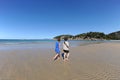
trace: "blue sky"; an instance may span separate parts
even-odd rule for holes
[[[35,39],[52,38],[55,36],[63,34],[70,34],[74,35],[91,31],[94,31],[103,32],[107,34],[115,31],[119,31],[120,29],[120,0],[0,0],[0,39]]]

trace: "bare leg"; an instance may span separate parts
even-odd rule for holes
[[[67,61],[69,58],[70,53],[67,53]]]
[[[64,61],[68,61],[69,59],[69,54],[71,53],[65,53],[64,57]]]
[[[69,56],[68,53],[65,53],[64,57],[64,61],[67,61]]]
[[[64,51],[64,61],[66,57],[66,53]]]
[[[60,59],[60,55],[58,53],[57,59]]]
[[[57,54],[53,57],[53,60],[55,60],[59,58],[61,57],[59,56],[61,55]]]

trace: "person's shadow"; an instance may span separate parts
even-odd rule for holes
[[[64,53],[61,54],[61,55],[64,61]]]

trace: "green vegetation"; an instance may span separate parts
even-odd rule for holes
[[[54,37],[54,39],[61,38],[62,39],[66,37],[69,38],[73,38],[75,36],[71,35],[61,35]]]
[[[118,32],[114,32],[109,34],[105,34],[102,32],[89,32],[76,35],[75,36],[71,35],[61,35],[54,37],[54,39],[61,38],[62,40],[65,36],[66,37],[72,40],[120,40],[120,31],[116,31]]]
[[[114,32],[107,35],[108,40],[109,39],[116,40],[120,40],[120,31],[116,31],[118,32]]]

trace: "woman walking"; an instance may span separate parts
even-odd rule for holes
[[[53,58],[53,60],[61,59],[60,58],[60,38],[58,38],[56,43],[55,46],[55,50],[56,54]]]

